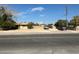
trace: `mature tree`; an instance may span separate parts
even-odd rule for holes
[[[9,29],[14,28],[16,27],[16,23],[13,19],[13,17],[12,12],[5,7],[1,6],[0,9],[0,27],[3,28]]]
[[[76,27],[77,26],[79,26],[79,16],[74,16],[72,20],[70,20],[70,24]]]
[[[66,29],[67,27],[68,21],[66,20],[58,20],[55,24],[55,25],[57,29],[62,30],[64,26]]]
[[[69,29],[76,29],[76,26],[79,26],[79,16],[75,16],[70,20],[69,25]]]

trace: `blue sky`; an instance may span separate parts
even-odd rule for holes
[[[16,21],[19,22],[32,22],[45,23],[54,23],[58,20],[61,19],[65,19],[65,5],[63,4],[8,4],[9,8],[12,10],[16,11]],[[71,20],[73,16],[79,15],[79,5],[75,4],[70,4],[72,5],[67,5],[68,9],[68,15],[67,19],[70,20]]]

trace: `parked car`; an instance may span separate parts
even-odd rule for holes
[[[49,28],[49,27],[45,25],[44,28],[46,30],[50,29]]]

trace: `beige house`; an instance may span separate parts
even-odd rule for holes
[[[19,29],[25,29],[23,30],[28,29],[27,26],[28,23],[18,23],[15,25],[19,26]]]
[[[27,24],[29,23],[17,23],[17,26],[19,26],[19,30],[28,30]],[[44,31],[45,29],[44,30],[44,25],[40,24],[42,25],[33,26],[33,29],[31,30],[38,31]],[[52,25],[53,28],[50,28],[47,30],[52,31],[57,31],[56,27]]]
[[[19,29],[25,29],[23,30],[28,29],[27,26],[28,23],[18,23],[15,25],[19,26]],[[33,26],[33,29],[43,29],[43,26],[41,25],[37,26]]]

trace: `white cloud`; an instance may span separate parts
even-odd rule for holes
[[[43,21],[39,21],[35,23],[41,24],[45,23]]]
[[[28,13],[25,12],[22,12],[18,13],[18,15],[23,15]]]
[[[35,7],[37,8],[32,8],[31,12],[32,11],[41,11],[45,9],[46,8],[40,7]]]
[[[31,13],[29,9],[28,10],[19,12],[14,12],[15,15],[20,16],[25,15],[29,15]]]
[[[21,16],[28,13],[24,12],[13,12],[13,15],[17,16]]]

